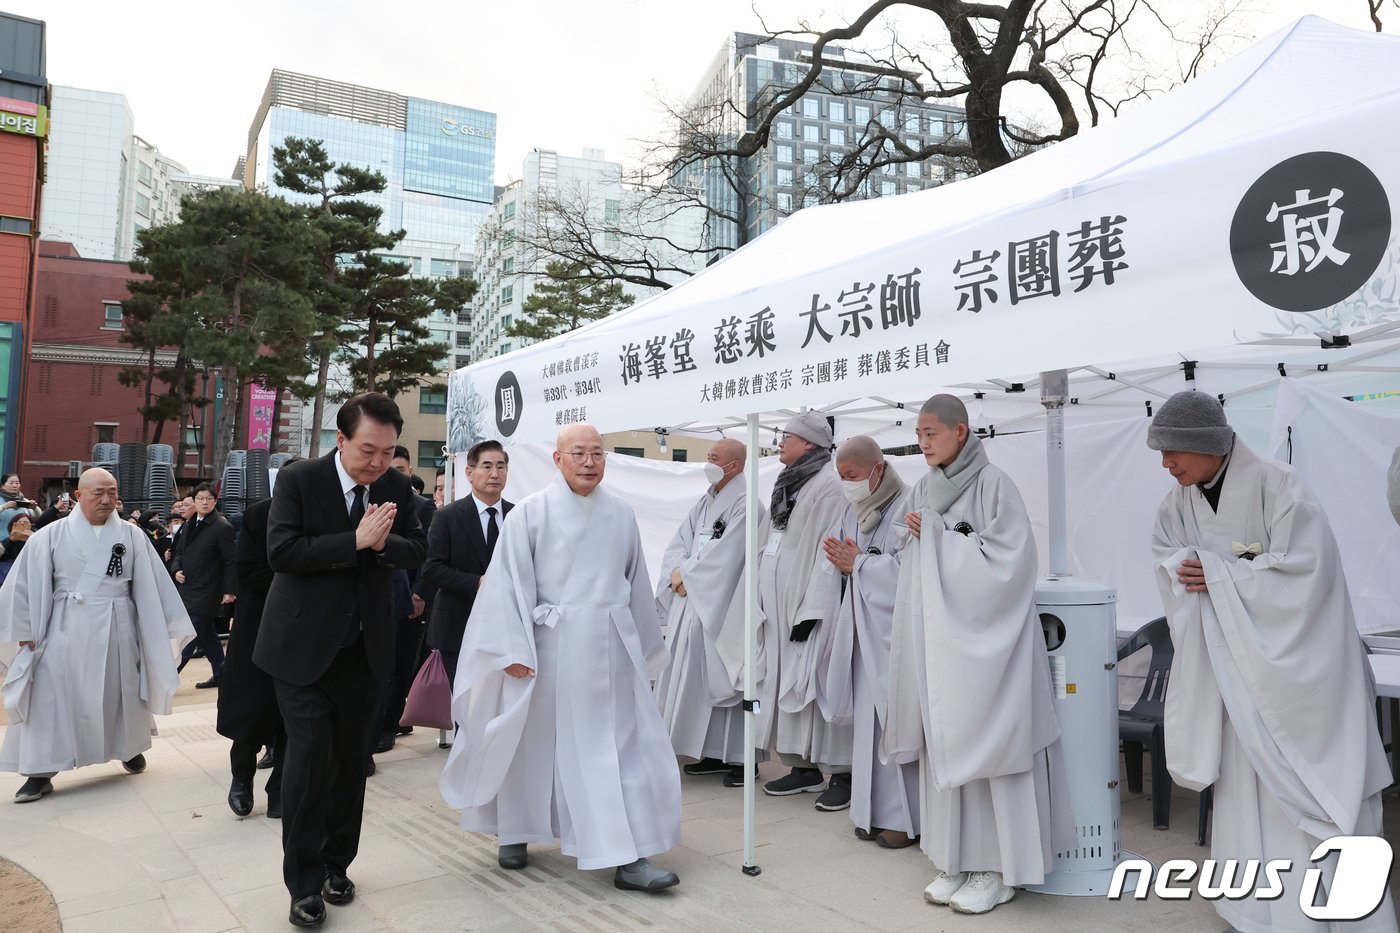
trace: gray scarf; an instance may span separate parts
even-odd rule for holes
[[[866,534],[870,533],[878,524],[885,509],[904,492],[905,484],[888,462],[883,460],[885,468],[879,485],[874,492],[853,506],[856,512],[860,531]]]
[[[814,476],[827,466],[831,458],[830,450],[823,448],[815,448],[781,471],[775,482],[770,501],[770,519],[772,528],[776,530],[784,530],[787,525],[791,508],[800,489]]]
[[[941,515],[951,506],[989,462],[981,439],[971,432],[963,448],[953,462],[947,466],[931,468],[924,502],[930,510]]]

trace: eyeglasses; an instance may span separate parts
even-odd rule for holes
[[[582,465],[593,461],[604,462],[606,455],[606,451],[579,451],[575,450],[567,452],[572,461],[576,464]]]

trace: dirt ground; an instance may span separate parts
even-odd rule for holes
[[[5,929],[11,933],[58,933],[61,929],[58,909],[54,899],[42,882],[12,862],[0,858],[0,904],[5,905]]]

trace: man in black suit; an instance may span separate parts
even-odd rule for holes
[[[267,523],[268,560],[274,572],[254,653],[254,662],[273,677],[287,735],[282,789],[284,880],[292,899],[289,921],[298,926],[317,926],[325,920],[324,902],[347,904],[356,890],[345,872],[357,853],[363,812],[366,764],[370,756],[381,689],[393,666],[393,570],[420,566],[426,547],[407,478],[388,469],[403,422],[396,403],[380,393],[366,393],[347,400],[337,415],[337,451],[319,459],[291,464],[280,470]]]
[[[193,494],[193,514],[174,543],[171,567],[182,599],[195,629],[196,639],[185,646],[180,666],[182,670],[198,647],[212,665],[211,679],[195,684],[200,689],[218,687],[223,673],[224,653],[216,629],[223,604],[234,603],[237,586],[235,563],[235,529],[216,509],[217,500],[210,485],[206,483],[196,487]]]
[[[455,680],[456,667],[465,629],[476,595],[493,553],[501,523],[514,505],[500,498],[507,480],[508,456],[498,441],[483,441],[472,447],[467,456],[467,474],[472,490],[471,495],[446,505],[438,511],[430,530],[428,556],[420,577],[437,591],[426,634],[429,646],[440,651],[449,680]]]

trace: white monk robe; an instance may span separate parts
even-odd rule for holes
[[[846,503],[834,468],[829,463],[802,486],[790,511],[785,531],[771,530],[759,556],[759,604],[763,616],[760,636],[759,679],[760,715],[756,740],[763,747],[826,768],[848,771],[852,760],[852,726],[827,724],[816,703],[819,661],[831,652],[826,643],[832,636],[832,622],[839,604],[841,576],[826,557],[821,541],[837,527]],[[820,620],[805,642],[792,642],[789,637],[798,622]],[[742,601],[738,601],[734,611],[743,613]]]
[[[574,494],[560,475],[548,487],[518,502],[506,522],[466,627],[453,691],[453,715],[461,727],[439,784],[445,801],[462,812],[461,825],[465,830],[499,835],[500,845],[561,841],[563,853],[577,858],[580,870],[618,866],[672,849],[680,838],[679,771],[649,685],[667,659],[634,514],[628,504],[600,488],[586,498]],[[517,662],[536,672],[534,677],[513,678],[503,670]]]
[[[1056,851],[1072,844],[1075,832],[1054,707],[1044,637],[1035,606],[1037,559],[1030,523],[1018,491],[1006,473],[988,464],[980,439],[972,435],[952,466],[932,469],[910,491],[909,510],[921,513],[921,537],[910,537],[902,554],[891,644],[890,689],[882,749],[888,761],[921,763],[921,849],[944,872],[998,871],[1008,886],[1042,883]]]
[[[744,761],[744,723],[742,707],[743,642],[742,615],[729,612],[737,599],[742,613],[745,548],[746,490],[743,475],[733,477],[717,494],[712,486],[698,501],[678,529],[664,555],[656,589],[658,613],[667,623],[668,663],[656,685],[656,697],[676,754],[696,759],[715,758],[732,764]],[[679,568],[687,596],[678,596],[670,587],[672,572]],[[767,511],[760,506],[759,525],[760,541],[767,539]]]
[[[885,829],[901,831],[912,837],[919,836],[919,771],[917,763],[899,764],[881,762],[879,750],[886,707],[890,659],[890,640],[901,552],[908,534],[901,524],[908,507],[903,493],[885,508],[873,530],[861,532],[855,509],[849,509],[835,536],[856,541],[859,551],[843,592],[829,659],[818,696],[824,716],[833,723],[853,722],[854,738],[850,816],[855,826],[864,830]]]
[[[176,589],[148,537],[113,513],[102,526],[92,526],[76,508],[71,516],[43,527],[30,538],[0,591],[0,642],[6,649],[0,667],[8,669],[5,692],[10,720],[0,752],[0,771],[45,775],[114,760],[127,761],[150,748],[154,726],[152,714],[169,715],[179,680],[176,669],[179,641],[193,637],[194,631]],[[121,575],[106,575],[117,545],[122,548]],[[23,640],[36,642],[34,650],[12,647]]]
[[[1337,545],[1322,508],[1291,467],[1259,458],[1236,437],[1215,512],[1196,486],[1175,489],[1164,499],[1152,540],[1157,577],[1170,624],[1175,652],[1165,705],[1166,764],[1175,782],[1194,791],[1215,784],[1211,856],[1216,859],[1293,859],[1294,870],[1281,876],[1287,892],[1276,900],[1216,900],[1219,915],[1243,933],[1334,930],[1393,931],[1398,927],[1389,897],[1367,921],[1331,925],[1306,919],[1297,903],[1304,868],[1321,867],[1328,886],[1335,856],[1314,867],[1308,860],[1317,843],[1335,835],[1382,835],[1381,792],[1391,781],[1376,724],[1374,682],[1355,623]],[[1188,594],[1175,573],[1184,559],[1201,560],[1208,591]],[[1260,553],[1252,560],[1236,556],[1236,544]]]

